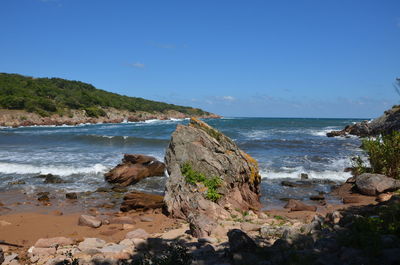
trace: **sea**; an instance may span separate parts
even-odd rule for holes
[[[130,153],[151,155],[162,161],[172,133],[178,124],[188,124],[189,119],[174,119],[170,120],[150,120],[142,122],[128,122],[117,124],[83,124],[76,126],[36,126],[13,128],[0,127],[0,192],[17,189],[31,195],[39,190],[48,189],[58,192],[89,192],[108,185],[104,179],[104,173],[120,163],[124,153]],[[320,193],[328,193],[335,185],[343,182],[351,176],[349,172],[344,172],[344,168],[352,166],[352,157],[359,155],[364,156],[359,138],[355,137],[346,138],[342,137],[328,138],[325,134],[332,130],[339,130],[352,123],[360,121],[356,119],[295,118],[223,118],[219,119],[205,119],[206,122],[234,140],[240,148],[255,158],[258,162],[262,178],[261,189],[261,201],[266,209],[283,206],[288,197],[308,201],[310,196]],[[130,187],[128,189],[163,194],[166,177],[150,177]],[[281,185],[282,180],[299,181],[302,173],[308,174],[309,179],[315,181],[311,187],[289,187]],[[53,184],[45,184],[42,178],[36,178],[41,174],[53,174],[61,177],[67,183]],[[340,199],[327,195],[327,199],[336,202]]]

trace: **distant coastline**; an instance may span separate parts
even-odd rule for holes
[[[105,115],[97,117],[88,117],[85,110],[71,110],[69,115],[54,114],[47,117],[43,117],[36,113],[28,112],[24,110],[18,110],[0,109],[0,126],[5,127],[41,126],[48,126],[53,125],[57,126],[68,125],[91,124],[106,123],[140,122],[150,120],[159,120],[182,119],[194,117],[199,118],[221,118],[221,116],[215,114],[209,113],[202,115],[191,115],[172,110],[164,112],[155,112],[151,113],[142,111],[134,112],[123,110],[119,110],[112,108],[104,109]]]

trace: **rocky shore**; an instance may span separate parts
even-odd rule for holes
[[[327,133],[328,137],[342,136],[353,135],[363,137],[371,136],[375,136],[381,134],[386,134],[396,130],[396,131],[400,131],[400,106],[396,105],[391,109],[385,111],[383,115],[377,118],[370,121],[364,121],[360,122],[350,125],[346,126],[343,130],[338,131],[334,131]]]
[[[68,125],[90,124],[105,123],[137,122],[155,119],[159,120],[180,119],[190,118],[192,116],[176,111],[169,111],[161,113],[156,112],[152,113],[140,111],[135,112],[131,112],[123,110],[119,110],[111,108],[103,109],[106,114],[105,116],[93,117],[89,117],[84,110],[70,110],[68,114],[63,115],[55,114],[48,117],[43,117],[36,113],[32,113],[22,110],[12,110],[0,109],[0,126],[13,127],[28,126],[32,126],[36,125],[40,126],[57,125],[55,126]],[[199,118],[220,118],[220,116],[215,114],[199,116]]]
[[[320,202],[313,205],[289,198],[284,209],[263,211],[260,201],[260,177],[257,161],[240,149],[232,140],[202,121],[192,118],[189,125],[179,125],[173,134],[165,156],[165,164],[150,156],[135,154],[125,155],[121,164],[105,174],[105,180],[115,185],[112,189],[100,188],[94,193],[100,194],[104,204],[69,212],[68,208],[82,205],[84,194],[65,194],[65,202],[59,204],[48,194],[37,194],[37,204],[27,198],[18,204],[0,206],[0,263],[7,264],[221,264],[397,264],[400,260],[400,239],[397,231],[400,200],[398,193],[400,182],[382,175],[365,173],[351,178],[333,190],[333,194],[342,200],[343,204],[330,204],[325,201],[323,194],[313,195],[313,200]],[[127,187],[145,178],[160,175],[164,168],[169,176],[164,196],[127,191]],[[300,188],[304,185],[312,185],[313,181],[304,174],[301,181],[285,181],[281,184],[293,188]],[[104,208],[113,192],[120,194],[118,203]],[[29,211],[13,212],[13,207],[17,208],[26,203],[31,206]],[[58,179],[47,175],[45,179],[54,180]]]

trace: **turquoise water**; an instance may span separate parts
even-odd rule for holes
[[[31,193],[37,189],[45,187],[70,191],[92,191],[105,184],[103,173],[119,163],[124,153],[140,153],[154,156],[162,160],[171,134],[179,123],[186,124],[189,120],[175,120],[165,121],[151,120],[146,122],[130,123],[48,127],[0,128],[0,190],[19,188]],[[315,191],[291,190],[278,184],[285,178],[298,179],[301,173],[306,173],[313,179],[328,179],[340,182],[351,176],[342,169],[351,165],[350,157],[362,153],[359,148],[360,142],[358,138],[329,138],[324,135],[330,130],[339,129],[358,120],[348,119],[233,118],[205,120],[210,124],[232,138],[245,151],[258,160],[263,180],[262,184],[263,200],[265,204],[276,203],[289,192],[292,196],[302,198]],[[147,179],[131,187],[133,189],[162,193],[165,177]],[[58,175],[69,182],[62,184],[44,184],[42,179],[34,178],[35,175],[48,173]],[[10,181],[25,180],[25,185],[7,185]],[[322,185],[315,188],[324,191],[329,187]]]

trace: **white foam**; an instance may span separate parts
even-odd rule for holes
[[[261,171],[260,173],[262,178],[269,179],[284,179],[288,178],[293,179],[300,179],[301,172],[302,173],[306,173],[310,179],[325,179],[344,182],[345,181],[352,176],[351,173],[347,172],[341,172],[337,171],[327,170],[320,172],[312,171],[300,170],[297,170],[293,171],[282,171],[278,172],[268,171]]]
[[[93,174],[104,173],[108,168],[101,164],[96,164],[92,166],[88,167],[59,166],[52,165],[46,166],[38,166],[29,164],[7,163],[0,162],[0,173],[7,174],[52,174],[62,176],[67,176],[75,174]]]

